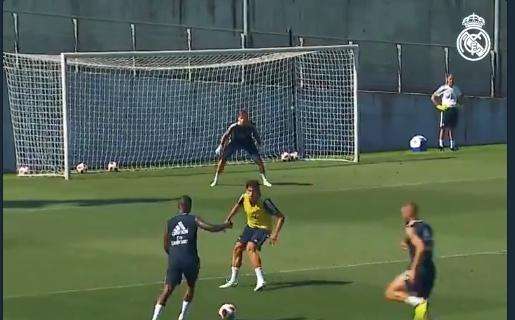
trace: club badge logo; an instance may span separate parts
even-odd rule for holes
[[[462,24],[465,28],[458,36],[456,43],[457,49],[460,55],[465,59],[471,61],[479,61],[488,55],[490,51],[491,43],[488,33],[482,28],[485,24],[485,20],[474,13],[462,19]]]

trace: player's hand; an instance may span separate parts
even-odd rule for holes
[[[278,235],[276,234],[272,234],[270,237],[269,241],[271,245],[273,245],[277,244],[278,240]]]
[[[220,144],[215,150],[215,154],[219,156],[220,156],[222,149],[222,144]]]

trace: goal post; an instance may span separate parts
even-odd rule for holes
[[[237,111],[244,109],[248,111],[263,140],[260,153],[265,160],[279,159],[281,152],[298,152],[300,159],[358,161],[357,46],[351,45],[310,47],[169,51],[63,53],[57,56],[4,53],[4,68],[6,72],[18,168],[24,167],[33,175],[50,174],[68,177],[73,168],[82,161],[92,170],[105,170],[109,161],[116,161],[121,169],[138,169],[208,165],[214,163],[217,157],[214,152],[222,134],[236,119]],[[230,160],[239,162],[249,160],[246,154],[239,152]]]

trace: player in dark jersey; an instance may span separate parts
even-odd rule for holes
[[[412,202],[408,202],[401,207],[401,214],[405,224],[405,229],[406,237],[401,244],[402,248],[409,251],[410,263],[408,270],[395,278],[387,287],[385,292],[385,296],[388,300],[404,302],[414,307],[414,320],[424,320],[428,319],[428,303],[427,301],[432,290],[436,274],[436,270],[432,259],[433,253],[433,232],[431,226],[418,218],[418,206]]]
[[[211,184],[212,187],[216,186],[219,174],[223,172],[227,159],[237,151],[243,149],[251,156],[259,168],[260,176],[265,186],[271,187],[271,183],[267,179],[265,175],[265,168],[257,147],[263,144],[254,124],[249,119],[248,112],[243,110],[239,112],[237,122],[231,124],[222,137],[216,152],[220,157],[213,182]]]
[[[192,300],[194,295],[195,284],[197,279],[200,267],[200,261],[197,251],[197,230],[200,228],[212,232],[218,232],[226,229],[232,227],[230,221],[220,225],[215,225],[205,222],[199,217],[191,214],[192,199],[186,195],[181,197],[178,205],[179,209],[179,213],[167,221],[164,234],[164,249],[168,256],[168,266],[164,288],[157,300],[152,318],[152,320],[157,320],[173,290],[181,283],[183,276],[186,280],[188,288],[184,297],[181,311],[177,320],[185,320]]]

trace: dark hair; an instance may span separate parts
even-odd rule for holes
[[[256,180],[248,180],[245,185],[245,187],[246,189],[250,187],[257,188],[258,190],[260,189],[260,185],[258,181]]]
[[[249,115],[247,111],[243,109],[238,112],[238,117],[241,116],[245,115],[247,116]]]
[[[179,202],[179,206],[183,208],[188,211],[191,210],[192,204],[192,199],[188,195],[184,195],[180,197]]]

